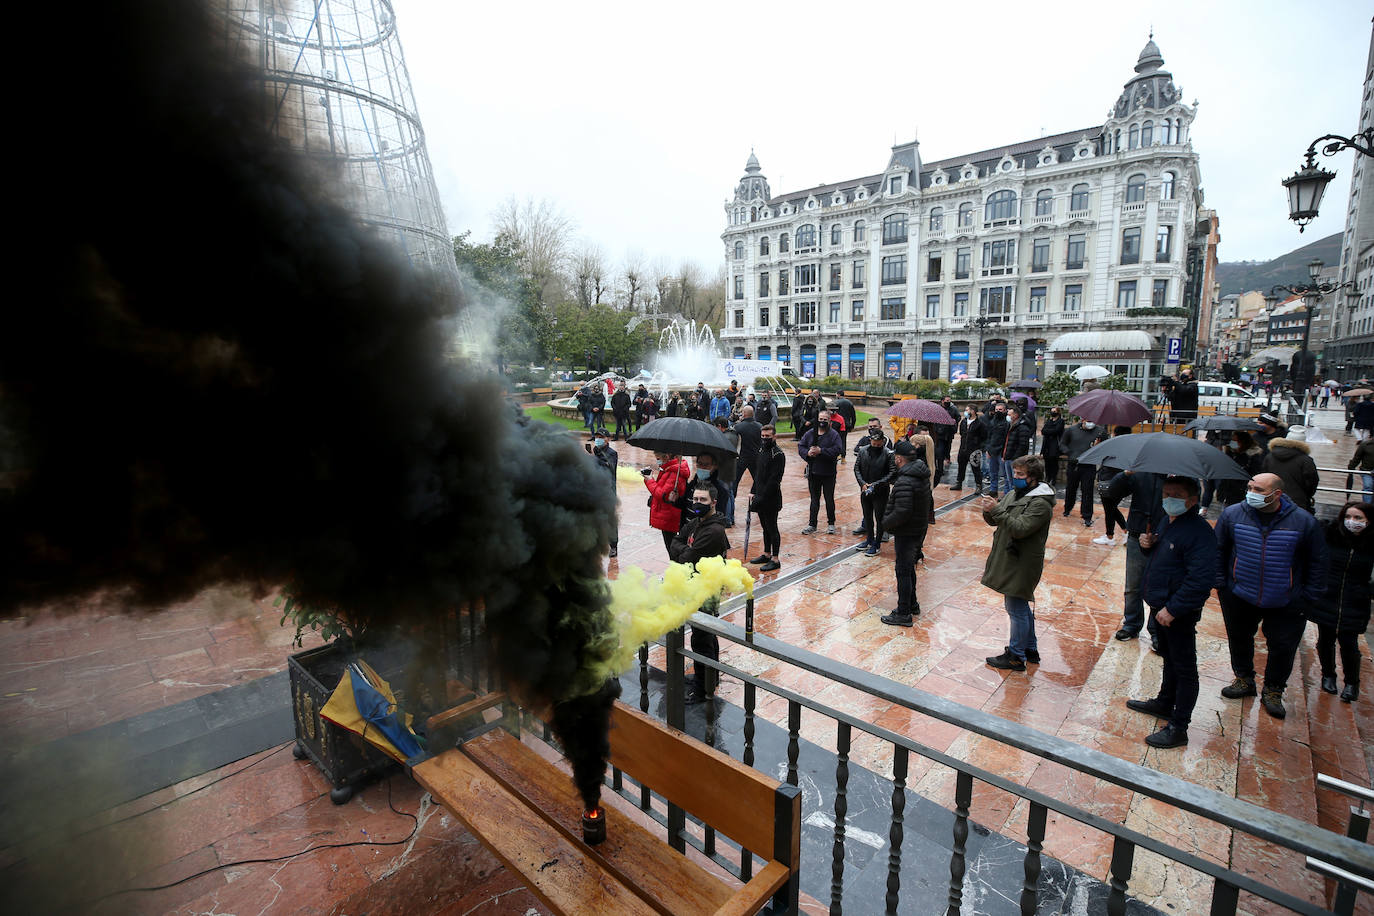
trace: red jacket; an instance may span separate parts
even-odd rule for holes
[[[650,493],[650,523],[653,528],[676,533],[681,529],[682,513],[681,502],[691,478],[692,472],[686,462],[679,458],[672,458],[665,462],[656,479],[645,478],[644,482]],[[671,497],[677,504],[671,504],[667,501]]]

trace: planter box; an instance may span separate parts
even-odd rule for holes
[[[333,786],[330,796],[335,805],[347,803],[358,785],[390,768],[400,766],[396,761],[356,735],[321,717],[320,712],[337,686],[352,655],[336,642],[289,656],[288,667],[296,740],[293,752],[297,759],[311,759]],[[374,668],[390,680],[380,667],[374,664]]]

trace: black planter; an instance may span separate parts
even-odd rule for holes
[[[310,758],[332,784],[331,799],[335,804],[345,804],[360,784],[399,764],[395,760],[353,733],[321,717],[320,711],[334,691],[353,657],[349,647],[336,643],[298,653],[288,658],[288,669],[295,726],[296,744],[292,751],[297,759]]]

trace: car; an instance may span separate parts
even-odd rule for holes
[[[1268,399],[1261,397],[1257,397],[1238,385],[1226,382],[1214,381],[1202,381],[1197,383],[1199,407],[1215,407],[1218,413],[1225,414],[1234,413],[1238,408],[1265,407]]]

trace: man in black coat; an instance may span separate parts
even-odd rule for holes
[[[689,519],[669,545],[669,554],[673,562],[695,564],[699,559],[712,556],[725,557],[731,546],[725,528],[725,517],[716,511],[716,487],[707,485],[692,490],[688,508]],[[694,664],[694,686],[684,699],[689,704],[699,703],[713,696],[717,675],[716,669]],[[693,652],[714,660],[719,659],[719,640],[714,634],[700,632],[693,627],[690,634],[690,646]],[[715,615],[719,600],[713,597],[700,608],[701,612]]]
[[[916,448],[908,440],[896,442],[893,452],[897,472],[883,520],[883,527],[894,535],[895,565],[898,605],[891,613],[882,615],[881,620],[884,624],[907,627],[913,626],[913,617],[921,613],[915,591],[916,582],[915,564],[922,547],[929,521],[930,472],[927,464],[916,457]]]
[[[818,413],[814,427],[802,435],[798,444],[798,454],[807,464],[807,475],[810,498],[809,521],[801,533],[809,535],[817,530],[819,506],[822,495],[825,499],[828,529],[827,534],[835,534],[835,501],[834,494],[837,470],[836,465],[842,453],[840,436],[830,425],[830,411],[824,410]]]
[[[771,392],[764,391],[758,403],[756,411],[756,418],[762,426],[775,425],[778,418],[777,403],[773,400]]]
[[[1010,479],[1011,475],[1009,466],[1003,467],[1002,453],[1006,443],[1009,427],[1005,404],[999,401],[991,402],[992,410],[987,419],[987,432],[984,445],[985,451],[984,469],[990,481],[990,495],[996,498],[999,494],[999,483],[1004,472],[1008,482],[1006,486],[1010,488]]]
[[[598,382],[590,391],[588,402],[590,412],[592,429],[604,427],[604,411],[607,405],[607,400],[602,385]]]
[[[1164,726],[1144,739],[1149,746],[1171,749],[1188,743],[1187,731],[1199,691],[1196,646],[1196,629],[1215,581],[1218,548],[1214,529],[1196,512],[1200,492],[1196,480],[1172,476],[1163,483],[1163,518],[1153,532],[1140,535],[1139,542],[1148,559],[1143,581],[1144,598],[1159,635],[1159,652],[1163,659],[1162,685],[1156,697],[1145,700],[1128,699],[1128,708],[1167,720]]]
[[[753,565],[760,565],[760,571],[771,571],[780,568],[780,534],[778,526],[778,516],[782,507],[781,483],[785,468],[785,454],[776,442],[776,430],[774,424],[764,424],[761,431],[759,455],[754,470],[749,499],[749,509],[758,515],[763,538],[763,552],[749,562]]]
[[[1169,395],[1170,409],[1170,419],[1175,422],[1184,422],[1196,418],[1198,406],[1198,387],[1190,372],[1185,370],[1179,374],[1178,379]]]
[[[957,476],[951,490],[958,491],[962,490],[968,466],[972,460],[975,486],[976,491],[981,492],[983,483],[983,471],[981,458],[975,458],[975,454],[980,453],[984,450],[987,436],[987,426],[983,416],[972,407],[967,406],[957,428],[960,441],[957,457]]]
[[[875,556],[879,551],[884,535],[883,521],[888,501],[890,486],[897,473],[893,452],[888,448],[882,429],[880,425],[875,429],[870,427],[868,435],[855,451],[854,475],[859,486],[863,518],[862,528],[866,540],[855,547],[866,551],[866,556]]]
[[[844,419],[844,430],[841,434],[842,454],[847,452],[847,436],[849,432],[855,429],[857,421],[857,414],[854,404],[848,399],[842,395],[832,403],[832,411],[839,414]]]
[[[1008,412],[1008,428],[1001,456],[1004,466],[1008,469],[1014,460],[1029,454],[1035,433],[1034,427],[1025,417],[1023,407],[1012,407]]]
[[[935,448],[934,460],[935,464],[932,487],[943,480],[945,470],[950,461],[952,445],[956,428],[959,418],[959,414],[950,397],[945,394],[940,403],[953,422],[949,424],[934,424],[932,430],[932,436]]]
[[[744,474],[748,472],[753,476],[759,455],[762,426],[755,418],[755,408],[747,404],[741,408],[741,418],[734,424],[733,428],[739,439],[739,456],[733,490],[736,495]]]
[[[1056,406],[1050,409],[1049,415],[1042,427],[1042,436],[1041,455],[1045,462],[1046,472],[1046,482],[1052,487],[1057,486],[1059,462],[1059,456],[1061,452],[1060,437],[1065,430],[1065,426],[1060,408]]]
[[[618,440],[623,436],[627,439],[631,433],[630,421],[631,397],[625,386],[620,386],[611,397],[611,406],[616,424],[612,440]]]
[[[592,441],[584,447],[592,455],[600,469],[607,473],[609,486],[609,497],[613,510],[617,504],[617,477],[618,453],[608,444],[606,429],[600,428],[593,433]],[[609,556],[615,559],[618,555],[618,510],[613,511],[609,544]]]

